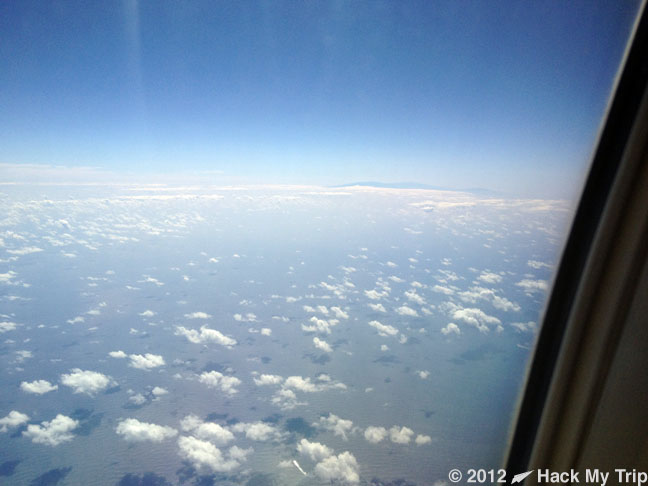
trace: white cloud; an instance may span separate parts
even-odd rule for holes
[[[403,283],[405,280],[397,276],[391,275],[393,276],[388,277],[388,279],[396,283]]]
[[[284,386],[287,388],[293,388],[305,392],[316,392],[321,391],[321,387],[314,383],[312,383],[310,378],[304,378],[300,376],[289,376],[285,381]]]
[[[432,440],[430,436],[426,435],[424,435],[418,434],[415,440],[416,445],[423,445],[431,443]]]
[[[282,439],[283,435],[277,428],[269,424],[262,422],[258,422],[250,423],[240,422],[231,427],[234,432],[239,433],[244,433],[247,439],[258,441],[270,441],[272,440],[277,441]]]
[[[385,307],[382,304],[378,303],[376,304],[370,303],[368,304],[371,309],[377,312],[381,312],[385,313],[387,312]]]
[[[58,385],[52,385],[49,381],[43,380],[36,380],[32,382],[22,382],[20,385],[21,390],[28,393],[39,394],[44,394],[58,389]]]
[[[331,334],[331,328],[340,322],[336,319],[332,319],[326,320],[318,318],[314,316],[309,319],[312,324],[307,326],[307,325],[302,324],[301,328],[306,332],[316,332],[322,334]]]
[[[365,439],[371,443],[378,443],[385,439],[388,435],[388,431],[383,427],[374,426],[370,426],[365,429],[364,434]]]
[[[27,429],[22,433],[25,437],[30,438],[32,442],[52,446],[56,446],[62,443],[72,440],[75,436],[70,432],[79,426],[78,421],[59,413],[52,421],[43,421],[40,425],[32,424],[28,425]]]
[[[405,305],[402,306],[396,309],[396,311],[399,315],[415,317],[419,317],[417,311]]]
[[[442,286],[437,284],[432,287],[432,291],[439,293],[445,294],[446,295],[450,295],[454,294],[454,290],[453,289],[446,286]]]
[[[155,396],[157,397],[168,394],[170,392],[164,388],[157,386],[156,386],[152,389],[151,393]]]
[[[141,355],[133,354],[129,355],[130,362],[130,366],[134,368],[146,370],[165,365],[165,362],[162,356],[149,353],[144,354],[146,355]]]
[[[236,314],[235,313],[233,317],[236,321],[241,322],[256,322],[257,320],[257,316],[253,313],[247,313],[245,316],[239,313]]]
[[[441,333],[445,335],[455,334],[460,335],[461,331],[459,327],[454,323],[449,323],[443,328],[441,328]]]
[[[156,314],[154,311],[150,310],[146,310],[138,314],[143,317],[152,317],[156,315]]]
[[[184,315],[185,318],[190,319],[208,319],[212,317],[210,314],[203,312],[199,311],[197,312],[189,313]]]
[[[203,440],[207,440],[218,446],[224,445],[230,442],[235,438],[232,432],[225,427],[212,422],[203,422],[201,419],[194,415],[187,415],[181,422],[181,426],[184,431],[192,432],[193,435]]]
[[[390,325],[384,325],[378,321],[374,320],[369,322],[369,325],[375,328],[381,336],[385,336],[389,335],[393,336],[399,333],[397,329]]]
[[[374,289],[375,290],[365,290],[364,292],[367,297],[372,300],[379,300],[383,297],[387,295],[387,292],[380,292]]]
[[[387,263],[386,261],[386,265],[391,268],[394,268],[398,266],[397,264],[391,261],[388,261]]]
[[[546,292],[548,289],[548,283],[544,280],[540,280],[524,279],[514,284],[524,289],[525,293],[530,294],[537,292]]]
[[[15,330],[17,326],[16,323],[12,322],[4,321],[5,322],[0,322],[0,333],[4,333],[10,331]]]
[[[315,347],[325,352],[330,353],[333,351],[333,350],[329,344],[325,341],[318,338],[319,337],[314,337],[313,340]]]
[[[531,332],[535,330],[536,328],[536,323],[532,321],[525,322],[527,323],[517,322],[511,323],[511,326],[515,328],[517,330],[521,332]]]
[[[411,429],[407,427],[403,427],[399,428],[398,426],[394,426],[389,429],[389,437],[392,442],[400,444],[408,444],[411,440],[414,433]]]
[[[447,302],[444,306],[448,310],[451,317],[456,320],[461,320],[477,328],[481,332],[488,332],[489,330],[487,324],[501,324],[501,321],[497,318],[489,315],[477,308],[463,308],[451,302]]]
[[[272,330],[269,328],[262,328],[260,332],[262,336],[263,335],[266,336],[270,336],[272,334]]]
[[[26,247],[18,249],[11,249],[7,250],[7,253],[20,256],[43,251],[44,250],[40,248],[31,246],[33,247]]]
[[[142,394],[141,393],[137,393],[137,394],[130,396],[128,400],[132,403],[139,406],[145,404],[147,401],[146,397]]]
[[[337,436],[339,436],[346,440],[348,439],[347,435],[353,431],[353,422],[347,419],[343,419],[334,414],[330,414],[326,417],[320,417],[319,421],[315,425],[326,430],[333,432]]]
[[[66,322],[70,324],[74,324],[81,323],[85,322],[85,318],[82,316],[77,316],[75,317],[66,321]]]
[[[297,446],[297,451],[302,455],[308,457],[313,461],[318,462],[333,455],[334,451],[326,445],[316,442],[311,442],[306,439],[302,439]]]
[[[348,450],[336,456],[331,456],[326,458],[315,466],[315,474],[321,479],[329,481],[340,481],[350,483],[359,483],[358,464],[355,458]]]
[[[8,431],[9,428],[14,428],[19,426],[25,423],[29,420],[29,416],[18,411],[12,410],[8,415],[0,419],[0,432],[4,433]]]
[[[178,442],[181,457],[189,461],[198,471],[223,472],[229,472],[239,467],[242,461],[250,450],[244,450],[235,446],[229,449],[229,454],[224,455],[221,450],[211,443],[194,437],[183,437],[179,438]]]
[[[112,351],[108,353],[110,357],[119,359],[123,359],[127,357],[127,354],[124,352],[120,350],[116,351]]]
[[[91,396],[105,389],[109,386],[114,383],[111,377],[98,372],[83,370],[76,368],[68,374],[62,374],[60,378],[62,384],[71,388],[72,388],[74,393],[83,393]]]
[[[258,386],[269,385],[276,385],[282,383],[283,379],[281,376],[277,375],[266,374],[262,374],[257,378],[253,378],[254,383]]]
[[[421,379],[426,379],[429,377],[430,373],[429,371],[425,370],[420,370],[416,372]]]
[[[349,317],[348,313],[344,311],[339,307],[331,307],[331,310],[334,314],[336,318],[341,319],[348,319]]]
[[[534,260],[530,260],[526,263],[532,268],[537,269],[546,268],[551,269],[552,265],[542,262]]]
[[[227,395],[235,395],[238,391],[235,387],[241,384],[241,380],[235,377],[230,376],[226,376],[217,371],[211,371],[209,372],[204,372],[200,375],[199,380],[200,382],[205,384],[210,387],[219,389]]]
[[[484,271],[476,278],[486,283],[492,284],[501,282],[502,278],[500,275],[492,272]]]
[[[177,326],[176,329],[175,335],[183,335],[191,342],[197,344],[209,342],[213,342],[227,347],[231,347],[237,344],[236,340],[226,336],[217,330],[211,329],[204,326],[201,327],[199,332],[193,329],[188,329],[182,326]]]
[[[177,431],[171,427],[165,426],[161,426],[156,424],[141,422],[137,419],[129,418],[120,421],[115,429],[117,434],[122,436],[125,440],[133,442],[142,442],[146,441],[155,442],[161,442],[166,439],[171,438],[177,435]]]
[[[405,295],[410,301],[420,305],[425,305],[426,303],[425,299],[416,292],[417,291],[413,289],[408,291],[407,292],[406,290]]]

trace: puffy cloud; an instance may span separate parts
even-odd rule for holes
[[[244,317],[242,314],[238,313],[236,315],[235,313],[233,317],[236,321],[241,322],[256,322],[257,320],[257,316],[253,313],[247,313]]]
[[[262,374],[258,377],[253,378],[254,383],[258,386],[269,385],[276,385],[282,383],[283,379],[281,376],[277,375],[266,374]]]
[[[348,313],[344,311],[339,307],[331,307],[331,310],[334,314],[336,318],[341,319],[348,319],[349,317]]]
[[[394,426],[389,429],[389,437],[392,442],[400,444],[408,444],[411,440],[414,434],[413,430],[407,427],[402,427]]]
[[[297,446],[297,451],[302,455],[308,457],[313,461],[318,462],[333,455],[334,451],[326,445],[316,442],[311,442],[306,439],[302,439]]]
[[[476,286],[466,291],[460,293],[459,296],[464,302],[475,303],[480,300],[490,301],[495,308],[506,311],[520,311],[520,306],[504,297],[498,296],[494,290],[482,287]]]
[[[68,374],[62,374],[60,378],[62,384],[71,388],[72,388],[74,393],[83,393],[92,396],[105,389],[109,386],[114,383],[111,377],[98,372],[83,370],[76,368]]]
[[[426,435],[423,435],[419,434],[418,436],[417,434],[415,441],[416,445],[423,445],[431,443],[432,440],[430,436]]]
[[[164,388],[157,386],[156,386],[152,389],[151,393],[155,396],[157,397],[168,394],[170,392]]]
[[[375,304],[374,303],[370,303],[368,304],[371,309],[377,312],[381,312],[385,313],[387,312],[386,309],[383,305],[379,303]]]
[[[0,334],[3,333],[10,331],[15,330],[17,326],[16,323],[12,322],[4,321],[5,322],[0,322]]]
[[[211,422],[203,422],[201,419],[194,415],[187,415],[181,422],[181,426],[184,431],[192,432],[193,435],[200,439],[209,441],[219,446],[225,445],[235,439],[232,432],[226,428],[218,424]]]
[[[525,293],[530,294],[537,292],[546,292],[548,289],[548,283],[544,280],[540,280],[524,279],[514,284],[524,289]]]
[[[501,321],[497,318],[489,315],[477,308],[463,308],[451,302],[445,302],[444,307],[453,319],[461,320],[477,328],[481,332],[488,332],[489,330],[487,324],[501,324]]]
[[[535,330],[536,328],[536,323],[532,321],[525,322],[527,323],[517,322],[511,323],[511,326],[515,328],[517,331],[522,332],[531,332]]]
[[[326,417],[320,417],[319,421],[313,425],[315,425],[326,430],[331,431],[337,436],[339,436],[346,440],[348,439],[347,434],[353,432],[353,422],[347,419],[343,419],[333,414],[330,414]]]
[[[113,358],[122,359],[127,357],[127,354],[124,352],[120,350],[116,351],[109,352],[109,356]]]
[[[336,456],[329,456],[315,466],[315,474],[321,479],[329,481],[338,481],[350,483],[359,483],[358,464],[355,458],[348,450]]]
[[[425,299],[416,292],[416,290],[412,289],[413,290],[406,291],[405,294],[408,300],[417,304],[421,305],[425,305],[426,303]]]
[[[58,385],[52,385],[49,381],[43,380],[36,380],[32,382],[22,382],[20,385],[21,390],[28,393],[39,394],[44,394],[58,389]]]
[[[289,376],[285,381],[284,386],[287,388],[293,388],[305,392],[316,392],[321,391],[321,386],[317,384],[311,382],[311,378],[304,378],[300,376]]]
[[[156,424],[141,422],[137,419],[129,418],[120,421],[115,429],[117,434],[122,436],[125,440],[133,442],[142,442],[146,441],[157,442],[161,442],[166,439],[171,438],[177,435],[177,431],[171,427],[165,426],[161,426]]]
[[[455,334],[460,335],[461,331],[459,327],[454,323],[448,323],[445,327],[441,328],[441,333],[445,335]]]
[[[262,328],[260,332],[262,334],[260,335],[270,336],[272,334],[272,330],[269,328]]]
[[[501,282],[502,278],[500,275],[492,272],[484,271],[476,278],[486,283],[492,284]]]
[[[425,370],[420,370],[416,372],[421,379],[426,379],[429,377],[430,373],[429,371]]]
[[[213,342],[227,347],[231,347],[237,344],[236,340],[226,336],[217,330],[208,328],[206,326],[202,326],[199,331],[192,329],[188,329],[182,326],[177,326],[176,329],[175,335],[181,335],[186,337],[191,342],[197,344],[209,342]]]
[[[391,275],[393,276],[389,276],[388,279],[396,283],[403,283],[405,280],[397,276]]]
[[[12,410],[8,415],[0,419],[0,432],[7,432],[9,428],[17,427],[25,423],[29,420],[29,416],[18,411]]]
[[[364,434],[365,439],[371,443],[378,443],[385,439],[388,435],[388,431],[383,427],[374,426],[370,426],[365,429]]]
[[[446,286],[442,286],[437,284],[432,287],[432,291],[439,293],[445,294],[446,295],[450,295],[454,294],[454,290],[451,288]]]
[[[31,246],[33,247],[25,247],[18,249],[9,249],[8,248],[7,253],[20,256],[43,251],[44,250],[40,248]]]
[[[199,311],[197,312],[189,313],[184,315],[185,318],[190,319],[208,319],[212,317],[210,314],[203,312]]]
[[[209,372],[204,372],[200,375],[199,380],[201,382],[212,388],[218,388],[227,395],[235,395],[238,391],[235,387],[241,384],[241,380],[235,377],[223,375],[223,374],[217,371],[211,371]]]
[[[165,365],[165,362],[162,356],[146,353],[145,355],[141,355],[133,354],[129,355],[130,362],[130,366],[134,368],[146,370]]]
[[[156,314],[154,311],[150,310],[146,310],[138,314],[143,317],[152,317],[156,315]]]
[[[235,446],[230,449],[228,454],[224,455],[220,449],[211,443],[194,437],[186,437],[184,436],[179,438],[178,443],[181,457],[189,461],[198,471],[219,472],[229,472],[239,467],[242,462],[251,449],[244,450]]]
[[[386,292],[380,292],[374,289],[375,290],[365,290],[364,293],[369,299],[374,300],[379,300],[383,297],[387,296],[389,294]]]
[[[399,333],[397,329],[390,325],[384,325],[378,321],[374,320],[369,322],[369,325],[375,328],[381,336],[385,336],[389,335],[393,336]]]
[[[145,396],[141,393],[137,393],[137,394],[130,396],[128,400],[132,403],[139,406],[145,404],[147,400]]]
[[[258,441],[282,440],[283,434],[275,427],[269,424],[262,422],[249,423],[241,422],[232,426],[231,429],[235,432],[240,433],[244,433],[247,439]]]
[[[537,269],[546,268],[551,269],[552,265],[542,262],[534,260],[530,260],[526,263],[532,268]]]
[[[325,341],[318,338],[319,337],[313,337],[313,342],[316,348],[320,349],[330,354],[333,350],[329,344]]]
[[[399,315],[415,317],[419,317],[417,311],[405,305],[402,306],[396,309],[396,311]]]
[[[331,334],[331,328],[340,322],[336,319],[332,319],[326,320],[318,318],[314,316],[308,320],[313,324],[307,325],[302,324],[301,328],[306,332],[314,332],[322,334]]]
[[[512,311],[517,312],[521,310],[520,306],[516,303],[509,300],[507,298],[495,295],[491,302],[494,307],[501,310],[508,311]]]
[[[79,426],[79,422],[62,414],[58,414],[52,421],[43,421],[40,425],[32,424],[28,425],[27,429],[23,433],[24,436],[32,440],[32,442],[51,446],[56,446],[62,443],[72,440],[75,436],[70,432]]]

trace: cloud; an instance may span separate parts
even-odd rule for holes
[[[377,312],[381,312],[385,313],[387,312],[386,309],[383,305],[379,303],[375,304],[374,303],[370,303],[368,304],[371,309]]]
[[[477,328],[481,332],[488,332],[489,328],[486,324],[494,324],[501,325],[501,321],[497,318],[489,315],[477,308],[463,308],[451,302],[444,303],[444,307],[453,319],[457,320],[461,320]]]
[[[350,452],[346,451],[336,456],[331,456],[326,458],[315,466],[315,474],[320,478],[327,481],[339,481],[351,483],[359,483],[358,464],[354,456]]]
[[[0,322],[0,334],[3,333],[10,331],[15,330],[17,326],[17,324],[13,322],[3,321],[5,322]]]
[[[263,335],[266,336],[270,336],[272,334],[272,330],[269,328],[262,328],[260,332],[262,336]]]
[[[336,319],[332,319],[326,320],[318,318],[314,316],[309,319],[312,325],[306,325],[302,324],[301,328],[306,332],[314,332],[322,334],[331,334],[331,328],[340,322]]]
[[[53,385],[49,382],[45,380],[36,380],[32,382],[22,382],[20,385],[21,390],[28,393],[39,394],[44,394],[58,389],[58,385]]]
[[[418,434],[415,440],[416,445],[423,445],[431,443],[432,440],[430,436],[426,435],[424,435]]]
[[[236,315],[235,313],[233,317],[236,321],[241,322],[256,322],[257,320],[257,316],[253,313],[248,313],[244,316],[241,314],[237,313]]]
[[[72,388],[74,393],[83,393],[92,396],[105,389],[115,382],[111,377],[98,372],[83,370],[76,368],[68,374],[62,374],[60,378],[62,384],[71,388]]]
[[[334,414],[330,414],[326,417],[320,417],[319,421],[314,424],[320,428],[333,432],[337,436],[341,436],[344,440],[348,440],[347,434],[353,432],[353,422],[347,419],[343,419]]]
[[[124,352],[120,350],[116,351],[113,351],[108,353],[110,357],[120,359],[122,359],[127,357],[127,354]]]
[[[181,436],[178,441],[178,445],[180,449],[180,456],[190,462],[200,472],[229,472],[239,467],[242,462],[251,449],[242,449],[235,446],[229,449],[229,453],[224,455],[221,450],[211,443],[194,437]]]
[[[425,299],[416,292],[417,291],[413,289],[408,291],[407,292],[406,290],[405,295],[410,301],[420,305],[425,305],[426,303]]]
[[[199,311],[197,312],[189,313],[184,315],[185,318],[190,319],[208,319],[212,317],[210,314],[203,312]]]
[[[502,277],[498,274],[486,271],[483,271],[477,278],[477,279],[490,284],[498,283],[502,281]]]
[[[130,362],[130,366],[134,368],[146,370],[165,365],[165,362],[162,356],[146,353],[145,355],[141,355],[133,354],[129,355]]]
[[[536,327],[536,323],[532,321],[525,322],[527,323],[517,322],[511,323],[511,326],[515,328],[517,331],[522,332],[530,332],[535,331]]]
[[[430,373],[429,371],[425,370],[420,370],[416,372],[421,379],[426,379],[429,377]]]
[[[455,291],[451,288],[445,286],[437,285],[439,284],[432,286],[432,291],[439,293],[445,294],[446,295],[450,295],[454,294]]]
[[[236,340],[226,336],[217,330],[211,329],[204,326],[201,327],[199,332],[193,329],[188,329],[182,326],[177,326],[176,329],[175,335],[183,335],[191,342],[197,344],[209,342],[213,342],[227,347],[231,347],[237,344]]]
[[[341,319],[348,319],[349,317],[348,313],[344,311],[339,307],[331,307],[331,310],[334,314],[336,318]]]
[[[25,247],[18,249],[11,249],[7,250],[7,253],[20,256],[34,253],[41,252],[44,250],[42,248],[36,247],[30,246],[32,247]]]
[[[233,425],[231,428],[235,433],[244,433],[247,439],[258,441],[269,441],[271,440],[278,441],[283,438],[283,434],[275,427],[269,424],[262,422],[249,423],[241,422]]]
[[[405,305],[402,306],[396,309],[396,311],[399,315],[415,317],[419,317],[417,311]]]
[[[235,377],[230,376],[226,376],[217,371],[211,371],[209,372],[204,372],[200,375],[199,380],[200,382],[205,384],[210,387],[219,389],[227,395],[235,395],[238,391],[235,387],[241,384],[241,380]]]
[[[301,439],[300,443],[297,445],[297,449],[298,453],[304,456],[309,457],[312,461],[318,462],[333,455],[334,451],[326,445],[316,442],[311,442],[306,439]]]
[[[26,430],[23,432],[23,436],[30,438],[32,442],[52,446],[56,446],[62,443],[72,440],[75,436],[70,432],[79,426],[79,422],[62,414],[58,414],[52,421],[43,421],[40,425],[32,424],[28,425]]]
[[[152,317],[156,315],[156,314],[154,311],[150,310],[146,310],[138,314],[143,317]]]
[[[330,353],[333,351],[333,350],[329,344],[325,341],[318,338],[319,337],[314,337],[313,340],[315,347],[325,352]]]
[[[137,419],[129,418],[120,421],[115,429],[117,434],[123,436],[124,439],[131,442],[143,442],[147,441],[154,442],[161,442],[166,439],[171,438],[177,435],[177,431],[171,427],[165,426],[161,426],[156,424],[141,422]]]
[[[529,260],[527,263],[531,268],[536,269],[546,268],[550,269],[554,267],[553,266],[549,264],[542,262],[534,260]]]
[[[516,312],[520,310],[520,306],[504,297],[497,295],[495,290],[477,286],[473,286],[468,290],[460,293],[459,296],[462,301],[475,304],[479,300],[489,301],[496,308],[506,311],[514,311]]]
[[[389,294],[386,292],[380,292],[376,290],[365,290],[364,293],[369,299],[374,300],[379,300],[383,297],[387,296]]]
[[[399,430],[399,426],[394,426],[389,429],[389,437],[392,442],[400,444],[408,444],[411,440],[414,434],[413,430],[407,427],[401,427]]]
[[[455,334],[460,335],[461,331],[459,327],[454,323],[448,323],[445,327],[441,328],[441,333],[445,335]]]
[[[374,426],[370,426],[365,429],[364,436],[367,441],[371,443],[378,443],[385,439],[388,435],[388,431],[383,427]]]
[[[546,292],[548,289],[548,283],[544,280],[540,280],[524,279],[514,284],[524,289],[525,293],[530,294],[537,292]]]
[[[18,411],[12,410],[8,415],[0,419],[0,432],[4,433],[8,431],[9,428],[14,428],[19,426],[25,423],[29,420],[29,416]]]
[[[199,439],[207,440],[218,446],[223,446],[235,439],[234,434],[226,428],[218,424],[211,422],[204,422],[198,417],[194,415],[187,415],[181,422],[181,426],[184,431],[190,432]]]
[[[380,336],[385,336],[389,335],[393,336],[399,333],[397,329],[390,325],[384,325],[378,321],[374,320],[367,323],[371,326],[375,328],[378,332]]]
[[[254,383],[258,386],[271,385],[276,385],[282,383],[283,379],[280,375],[263,374],[258,377],[253,378]]]
[[[151,393],[155,396],[157,397],[168,394],[170,392],[164,388],[157,386],[156,386],[152,389]]]

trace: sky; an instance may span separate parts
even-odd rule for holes
[[[449,188],[481,187],[514,195],[571,198],[583,179],[637,8],[637,2],[466,2],[462,1],[354,2],[57,2],[23,1],[0,4],[0,181],[32,180],[39,171],[50,181],[52,166],[65,167],[64,176],[105,178],[106,172],[150,179],[190,174],[211,182],[289,183],[333,185],[357,181],[414,182]]]

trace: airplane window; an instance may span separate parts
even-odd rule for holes
[[[374,486],[467,484],[473,469],[476,483],[497,482],[546,300],[614,84],[641,2],[292,2],[125,2],[6,2],[0,5],[0,422],[0,477],[11,485],[294,485],[365,484]]]

